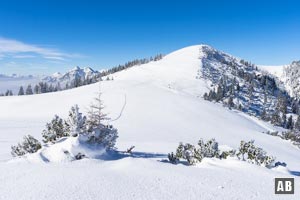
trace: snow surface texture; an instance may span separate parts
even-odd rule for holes
[[[101,81],[101,88],[107,112],[112,119],[110,123],[118,129],[119,135],[117,142],[117,148],[123,152],[132,145],[136,146],[131,157],[112,156],[106,159],[86,159],[70,162],[61,157],[61,149],[49,148],[46,153],[51,162],[46,162],[40,157],[29,156],[30,159],[11,159],[10,152],[10,146],[17,143],[26,133],[41,139],[41,133],[46,122],[50,121],[55,114],[66,117],[70,107],[75,104],[79,104],[82,112],[86,112],[89,104],[95,96],[99,87],[98,83],[60,92],[26,96],[12,96],[0,98],[0,199],[184,199],[300,199],[300,178],[294,175],[300,174],[300,158],[299,149],[287,141],[262,133],[271,130],[277,130],[271,125],[234,110],[229,110],[217,104],[203,100],[202,95],[209,90],[207,84],[203,79],[196,78],[201,65],[202,45],[182,49],[165,56],[162,60],[131,68],[113,75],[114,81]],[[255,139],[255,144],[263,148],[271,155],[288,164],[288,168],[269,169],[233,159],[224,160],[206,159],[196,166],[175,165],[162,161],[167,159],[167,153],[174,151],[180,141],[185,142],[196,143],[200,137],[205,140],[216,138],[222,148],[237,148],[241,140],[247,140]],[[274,181],[274,177],[295,177],[295,195],[274,195]],[[70,151],[75,141],[67,140],[63,147]]]

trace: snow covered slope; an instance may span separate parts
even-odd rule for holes
[[[274,177],[294,177],[296,186],[300,186],[300,178],[296,176],[300,171],[300,155],[299,150],[289,142],[263,133],[269,130],[277,130],[271,125],[234,110],[229,110],[220,105],[202,99],[202,95],[208,91],[209,86],[204,79],[196,78],[202,66],[203,47],[210,48],[202,45],[196,45],[182,49],[165,56],[162,60],[131,68],[114,74],[114,81],[101,81],[101,88],[107,111],[112,119],[110,123],[119,130],[119,138],[116,145],[120,151],[124,150],[132,145],[136,146],[132,157],[118,157],[105,160],[84,160],[68,163],[39,163],[28,161],[10,162],[10,146],[17,143],[27,133],[39,138],[46,122],[56,114],[66,118],[69,109],[73,104],[78,104],[84,113],[99,87],[98,83],[60,92],[26,96],[12,96],[0,98],[0,199],[182,199],[285,199],[286,196],[274,196]],[[174,165],[161,161],[167,158],[166,154],[174,150],[180,141],[194,143],[200,138],[209,139],[215,137],[222,147],[238,148],[240,140],[248,140],[255,139],[255,144],[263,148],[270,154],[276,156],[277,160],[286,162],[290,171],[283,169],[272,170],[232,159],[226,160],[205,160],[197,166]],[[288,197],[288,199],[299,199],[300,191],[296,189],[296,194]]]

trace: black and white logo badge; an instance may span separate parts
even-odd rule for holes
[[[294,178],[275,178],[275,194],[294,194]]]

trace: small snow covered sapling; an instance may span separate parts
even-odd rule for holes
[[[118,131],[111,125],[104,125],[104,121],[109,119],[107,116],[107,114],[103,112],[104,106],[101,97],[102,94],[99,87],[98,97],[94,99],[94,102],[90,105],[90,109],[88,113],[87,124],[87,133],[86,135],[88,139],[87,140],[89,143],[94,144],[100,145],[107,150],[112,150],[115,146],[116,140],[118,137]]]
[[[66,131],[67,129],[67,134],[74,137],[78,136],[78,135],[86,132],[86,117],[82,115],[83,114],[79,112],[79,108],[78,105],[74,105],[76,106],[71,107],[71,109],[69,112],[69,116],[66,122],[66,127],[67,125]]]
[[[36,139],[32,136],[30,135],[26,135],[28,136],[24,136],[23,141],[16,146],[12,146],[11,149],[12,149],[11,153],[14,157],[18,156],[22,156],[28,153],[34,153],[41,149],[41,143]]]

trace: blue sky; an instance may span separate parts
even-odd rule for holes
[[[149,1],[111,1],[62,1],[53,0],[45,1],[16,1],[0,1],[0,73],[41,74],[46,74],[58,71],[62,72],[75,66],[90,66],[96,69],[107,68],[135,58],[149,57],[158,53],[167,53],[186,46],[198,44],[208,44],[216,48],[258,64],[271,65],[287,64],[294,60],[300,60],[300,2],[287,0],[283,1],[216,1],[191,1],[187,0],[183,1],[159,1],[155,0]]]

